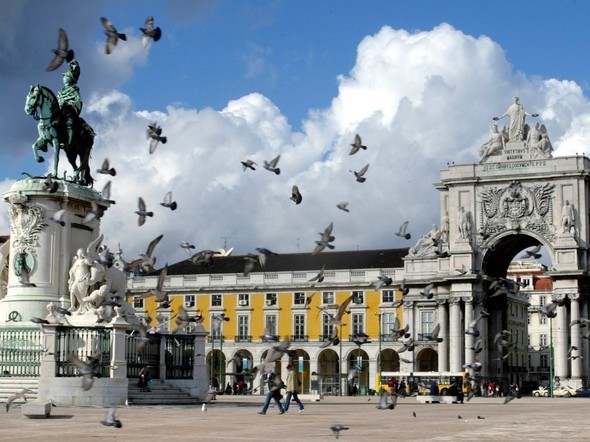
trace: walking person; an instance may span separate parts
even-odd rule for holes
[[[298,397],[298,393],[300,381],[293,368],[291,364],[287,365],[288,374],[286,380],[286,396],[284,409],[285,413],[289,409],[291,398],[298,404],[299,408],[299,412],[304,412],[304,407],[302,403]]]
[[[268,391],[266,396],[266,400],[262,410],[257,414],[265,415],[267,410],[270,405],[271,399],[274,400],[279,410],[279,416],[285,413],[284,409],[280,401],[281,397],[281,390],[284,386],[283,381],[272,372],[266,375],[266,379]]]

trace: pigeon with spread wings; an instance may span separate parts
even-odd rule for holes
[[[52,49],[53,54],[54,52],[54,57],[50,63],[46,70],[49,71],[54,71],[63,64],[64,60],[69,63],[74,59],[74,51],[71,49],[69,49],[68,37],[64,29],[60,28],[58,31],[58,38],[57,49]]]
[[[113,51],[119,40],[127,41],[125,33],[119,33],[117,30],[107,18],[101,17],[101,21],[105,29],[104,32],[107,37],[107,41],[106,43],[105,50],[106,54],[111,54]]]
[[[149,44],[152,39],[156,43],[161,37],[161,29],[154,26],[154,19],[152,16],[148,16],[145,21],[145,28],[139,28],[142,33],[142,45],[145,49]]]
[[[142,197],[138,197],[138,210],[134,212],[138,215],[138,225],[140,226],[144,225],[147,217],[153,217],[153,212],[149,211],[146,210],[146,206],[144,201]]]

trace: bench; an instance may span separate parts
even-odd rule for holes
[[[457,403],[457,396],[445,396],[423,395],[417,395],[416,398],[417,402],[422,403]]]
[[[49,401],[45,402],[28,402],[22,405],[21,410],[22,416],[29,418],[48,418],[51,413],[52,403]]]
[[[440,403],[441,401],[441,396],[427,395],[417,395],[416,398],[417,402],[422,403]]]

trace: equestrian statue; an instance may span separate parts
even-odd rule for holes
[[[34,117],[38,122],[38,138],[32,146],[34,156],[37,162],[43,162],[44,158],[39,155],[39,151],[47,152],[47,145],[52,144],[54,151],[53,177],[57,177],[60,150],[65,150],[69,162],[73,168],[73,182],[85,186],[91,186],[93,182],[90,172],[89,163],[90,153],[93,145],[95,133],[92,129],[80,115],[83,103],[77,83],[80,73],[80,66],[75,59],[69,63],[66,71],[63,75],[64,86],[57,96],[48,88],[40,85],[32,86],[26,98],[25,113]]]

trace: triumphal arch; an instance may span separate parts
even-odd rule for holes
[[[481,146],[479,162],[474,164],[453,164],[441,171],[441,180],[434,185],[440,193],[440,225],[434,225],[431,231],[421,236],[404,260],[406,284],[411,290],[404,298],[404,321],[416,330],[414,354],[417,359],[421,350],[432,348],[438,371],[474,370],[484,378],[514,383],[527,378],[529,345],[527,333],[529,317],[542,316],[549,325],[551,352],[551,367],[555,376],[569,384],[581,384],[589,375],[589,341],[586,337],[589,299],[588,280],[588,216],[590,196],[588,184],[590,160],[582,155],[554,158],[549,133],[537,115],[527,113],[517,97],[503,116],[494,118],[488,141]],[[523,287],[506,277],[509,264],[524,255],[546,260],[552,287],[546,307],[530,303]],[[434,310],[440,329],[437,340],[419,330],[425,326],[419,315],[427,309]]]

